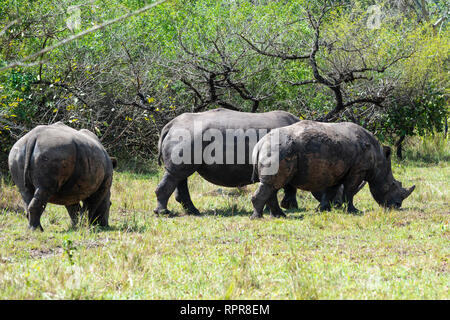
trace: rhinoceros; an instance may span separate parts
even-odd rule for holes
[[[203,178],[214,184],[227,187],[239,187],[252,183],[252,173],[251,154],[253,147],[260,138],[272,129],[289,125],[298,122],[298,118],[288,112],[280,111],[275,111],[263,113],[248,113],[220,108],[198,113],[184,113],[172,120],[162,129],[158,145],[159,154],[158,159],[159,164],[164,163],[165,173],[155,191],[157,198],[157,206],[154,212],[158,214],[168,214],[167,203],[170,196],[175,190],[175,198],[183,207],[188,214],[200,214],[191,200],[186,179],[195,172],[199,173]],[[285,196],[281,203],[284,208],[297,208],[296,189],[289,185],[284,185]],[[210,161],[204,157],[204,153],[210,151],[211,146],[216,143],[216,148],[214,152],[217,153],[216,161]],[[277,216],[281,210],[276,199],[272,199],[269,206],[272,215]],[[185,156],[184,162],[179,160],[179,154]]]
[[[77,224],[79,214],[81,210],[80,201],[84,203],[83,210],[88,210],[88,218],[90,223],[94,223],[104,226],[108,225],[110,203],[110,189],[113,177],[113,168],[116,164],[115,157],[111,159],[95,134],[88,130],[84,129],[78,131],[59,122],[51,125],[41,125],[36,127],[17,141],[12,148],[9,154],[8,163],[12,178],[18,188],[24,202],[29,222],[29,229],[44,231],[40,222],[40,218],[47,204],[52,203],[66,206],[73,224]]]
[[[261,181],[251,200],[255,209],[252,218],[262,218],[262,210],[265,204],[271,201],[279,188],[287,184],[303,190],[314,192],[325,190],[325,196],[321,196],[320,210],[330,210],[330,195],[336,194],[339,187],[343,184],[343,198],[347,205],[348,212],[358,212],[353,203],[354,196],[363,181],[367,181],[372,195],[376,202],[382,206],[392,208],[400,208],[403,201],[414,191],[415,185],[408,189],[403,188],[401,183],[394,179],[391,168],[391,149],[387,146],[381,146],[373,134],[360,126],[350,122],[336,123],[324,123],[312,121],[302,121],[292,125],[273,130],[256,144],[253,151],[253,160],[254,164],[253,181]]]

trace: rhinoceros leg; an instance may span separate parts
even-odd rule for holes
[[[44,231],[40,223],[40,218],[45,208],[50,197],[50,193],[44,189],[38,187],[35,192],[32,199],[28,205],[29,221],[29,228],[32,230],[37,230]]]
[[[29,212],[28,208],[31,201],[33,197],[33,192],[27,190],[25,191],[20,191],[22,197],[23,203],[23,205],[27,218],[29,218]]]
[[[98,190],[92,195],[88,198],[82,201],[87,208],[88,214],[88,220],[90,224],[95,224],[99,225],[103,227],[108,225],[108,220],[110,201],[110,189],[112,182],[112,177],[107,177],[102,183]]]
[[[81,210],[81,207],[79,203],[77,204],[66,206],[66,208],[68,212],[72,222],[72,226],[75,227],[77,224],[79,219],[79,215]]]
[[[166,171],[162,179],[156,188],[155,192],[157,199],[157,207],[153,210],[157,214],[170,214],[170,212],[167,208],[167,204],[170,197],[179,183],[181,179],[178,178]]]
[[[360,212],[354,205],[353,202],[353,198],[355,194],[359,191],[364,179],[359,175],[350,175],[344,182],[343,199],[344,203],[347,203],[347,212],[351,213],[355,213]]]
[[[269,198],[267,204],[270,210],[270,215],[273,217],[286,217],[285,213],[283,212],[278,203],[277,194],[277,190],[272,193],[272,194]]]
[[[100,203],[96,210],[95,217],[95,223],[102,227],[108,227],[109,215],[109,211],[111,204],[110,198],[109,196],[105,196],[103,200]]]
[[[286,209],[296,209],[298,208],[298,204],[296,198],[296,189],[293,185],[287,184],[284,188],[284,196],[281,202],[281,207],[285,208]]]
[[[180,203],[183,207],[185,210],[187,214],[194,215],[199,215],[199,211],[193,204],[190,196],[188,187],[187,178],[185,178],[179,182],[175,190],[175,197],[176,201]]]
[[[332,187],[327,188],[324,192],[320,192],[320,200],[319,210],[322,211],[330,211],[331,209],[331,205],[334,204],[335,197],[341,185],[337,185]]]
[[[263,216],[263,212],[264,206],[268,201],[275,191],[275,189],[271,186],[267,184],[261,182],[258,188],[252,197],[252,203],[254,208],[254,212],[250,218],[253,219],[262,218]]]

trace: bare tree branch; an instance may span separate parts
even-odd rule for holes
[[[62,40],[53,45],[41,50],[40,51],[23,58],[19,61],[13,62],[5,66],[0,68],[0,72],[12,68],[19,66],[24,66],[24,62],[27,61],[32,60],[44,54],[75,40],[84,36],[88,34],[104,28],[115,23],[119,22],[128,18],[142,13],[150,9],[167,1],[168,0],[162,0],[143,7],[139,9],[116,18],[109,20],[99,25],[97,25],[84,31]],[[34,64],[39,64],[44,63],[41,61],[39,61]]]

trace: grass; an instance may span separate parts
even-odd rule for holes
[[[43,232],[28,232],[26,218],[15,210],[20,197],[13,187],[2,183],[0,191],[0,298],[5,299],[449,299],[450,255],[449,204],[450,162],[425,165],[414,162],[393,165],[394,175],[407,186],[416,184],[416,189],[400,211],[385,211],[376,204],[366,187],[356,196],[355,204],[364,214],[354,216],[337,209],[326,213],[315,212],[316,202],[309,193],[298,191],[299,210],[289,210],[287,219],[270,219],[267,213],[262,221],[252,221],[248,218],[252,210],[250,198],[256,184],[242,190],[221,188],[210,184],[195,174],[189,181],[193,201],[204,215],[197,217],[183,216],[182,208],[172,197],[168,207],[179,216],[171,218],[155,216],[151,211],[155,206],[154,190],[163,172],[159,171],[141,175],[116,171],[112,192],[112,207],[109,230],[83,226],[72,230],[68,215],[62,206],[49,205],[42,218]]]

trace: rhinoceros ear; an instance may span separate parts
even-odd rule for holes
[[[116,168],[118,163],[117,158],[113,157],[110,157],[113,167],[114,168]]]
[[[383,152],[387,160],[388,159],[389,159],[391,155],[391,148],[388,146],[383,146]]]

